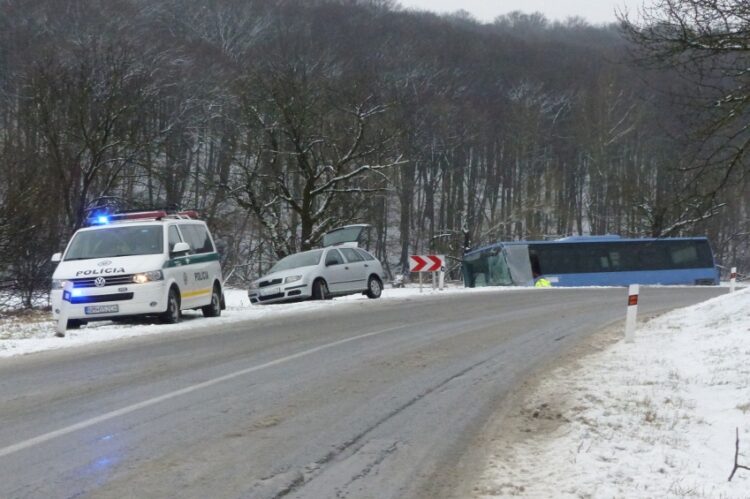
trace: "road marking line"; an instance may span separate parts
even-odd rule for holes
[[[401,325],[399,326],[360,335],[340,340],[284,357],[256,366],[238,371],[212,379],[128,406],[101,415],[54,431],[49,432],[38,436],[0,449],[0,458],[14,453],[97,424],[165,401],[183,395],[258,371],[348,343],[402,329],[409,326]]]

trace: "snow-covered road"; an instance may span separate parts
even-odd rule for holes
[[[739,428],[740,447],[739,464],[750,465],[750,290],[744,290],[691,307],[677,310],[639,326],[635,345],[617,341],[599,352],[566,364],[545,375],[537,387],[528,393],[521,407],[498,426],[494,452],[480,485],[475,489],[476,497],[667,497],[750,498],[750,472],[740,469],[731,482],[727,482],[735,460],[735,428]]]
[[[734,459],[735,427],[740,429],[740,464],[750,465],[750,348],[746,339],[750,334],[750,290],[743,290],[690,308],[678,310],[639,326],[636,344],[617,342],[600,352],[554,370],[525,400],[519,413],[509,417],[516,430],[498,437],[497,449],[476,492],[477,497],[615,497],[749,497],[750,472],[740,470],[730,484],[727,480]],[[250,306],[244,290],[227,291],[228,309],[220,319],[204,319],[198,312],[187,313],[183,323],[176,325],[151,324],[143,321],[132,324],[95,323],[60,338],[54,337],[54,325],[46,315],[12,316],[0,320],[0,358],[146,335],[219,326],[258,319],[281,318],[312,311],[368,301],[360,294],[324,302],[308,302],[269,306]],[[420,300],[420,291],[415,288],[385,290],[383,300]],[[495,293],[499,290],[451,288],[444,294]],[[427,289],[421,296],[428,298],[436,292]],[[525,291],[507,288],[510,293]]]
[[[368,301],[368,298],[360,294],[337,298],[327,301],[313,301],[261,306],[251,305],[245,290],[235,289],[227,289],[226,293],[227,309],[220,318],[205,319],[199,311],[188,311],[183,313],[183,322],[173,325],[160,324],[155,320],[142,320],[132,323],[118,324],[107,321],[92,323],[77,330],[68,330],[64,338],[55,338],[55,327],[49,313],[38,312],[8,316],[0,319],[0,358],[56,349],[73,347],[140,336],[211,327],[266,318],[281,317],[334,307],[340,307],[352,303]],[[468,289],[461,287],[449,287],[442,291],[433,290],[425,287],[422,293],[417,287],[385,289],[381,298],[382,301],[428,298],[436,293],[447,294],[460,294],[510,292],[518,292],[519,288],[492,288]]]

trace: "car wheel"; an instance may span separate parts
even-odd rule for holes
[[[84,321],[76,319],[69,319],[66,325],[66,329],[80,329],[85,323]]]
[[[382,293],[382,285],[381,280],[374,276],[371,276],[368,281],[368,287],[366,293],[367,297],[371,299],[376,299],[380,297]]]
[[[211,299],[211,303],[201,308],[204,317],[220,317],[222,308],[221,295],[218,286],[214,286],[212,293]]]
[[[312,295],[313,300],[320,300],[329,299],[330,295],[327,285],[325,281],[321,279],[317,279],[313,284]]]
[[[161,321],[166,324],[172,324],[179,323],[181,319],[180,300],[179,293],[174,287],[169,290],[167,309],[161,316]]]

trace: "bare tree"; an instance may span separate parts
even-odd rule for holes
[[[667,68],[677,72],[699,90],[686,96],[690,102],[683,102],[697,119],[698,125],[695,136],[698,161],[684,170],[697,182],[715,181],[714,190],[724,188],[735,176],[747,173],[747,156],[750,150],[750,34],[750,5],[746,0],[658,0],[649,7],[645,7],[635,19],[623,13],[621,19],[625,35],[641,49],[639,60],[651,67]]]
[[[337,225],[353,221],[360,216],[356,208],[363,195],[384,190],[388,181],[385,171],[402,163],[398,157],[379,162],[379,158],[388,158],[388,140],[377,127],[377,116],[387,111],[385,106],[370,103],[370,98],[352,106],[316,110],[317,102],[305,102],[305,96],[276,93],[272,91],[273,98],[264,109],[252,102],[244,101],[249,128],[260,133],[258,142],[251,142],[234,177],[232,192],[236,201],[256,215],[268,232],[279,255],[288,254],[296,249],[297,232],[296,221],[299,221],[299,248],[305,250],[317,243],[324,233]]]

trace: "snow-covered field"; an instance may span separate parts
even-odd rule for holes
[[[162,325],[155,320],[151,323],[142,320],[131,324],[117,324],[110,322],[94,322],[77,330],[68,330],[64,338],[55,337],[55,327],[49,312],[35,311],[0,317],[0,358],[26,354],[47,350],[79,346],[98,342],[109,341],[125,338],[208,327],[270,317],[278,317],[341,306],[345,304],[360,301],[368,302],[368,298],[360,294],[337,298],[327,301],[314,301],[262,306],[250,304],[245,290],[228,289],[225,294],[228,306],[220,318],[204,319],[199,311],[186,311],[183,316],[183,322],[173,325]],[[419,299],[420,296],[427,297],[437,293],[477,293],[517,291],[517,288],[492,288],[466,289],[462,287],[448,287],[442,292],[425,287],[421,294],[418,287],[394,289],[385,289],[380,300],[388,300]]]
[[[589,498],[633,497],[654,498],[671,497],[750,498],[750,471],[740,469],[729,483],[735,455],[735,428],[739,428],[740,447],[739,464],[750,467],[750,290],[744,290],[685,309],[677,310],[639,326],[636,343],[615,342],[601,351],[552,371],[524,399],[521,410],[506,417],[494,436],[494,453],[475,492],[476,497],[582,497]]]

